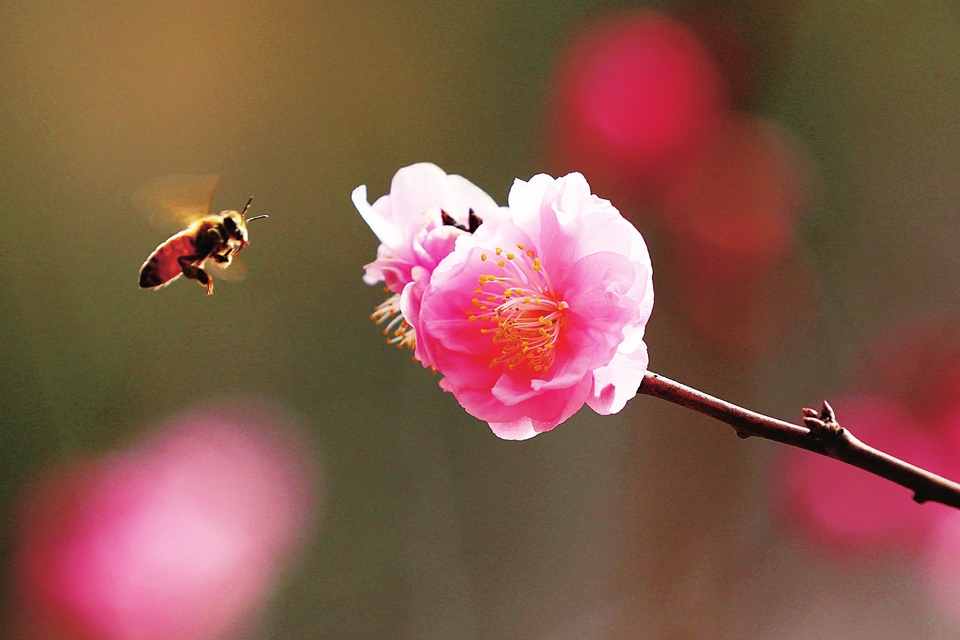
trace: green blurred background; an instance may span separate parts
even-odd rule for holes
[[[783,530],[770,506],[767,469],[776,446],[737,439],[728,428],[641,396],[615,417],[598,417],[587,409],[551,433],[521,443],[500,441],[437,388],[437,377],[386,345],[368,316],[385,295],[360,279],[378,244],[349,201],[352,188],[367,183],[372,199],[386,193],[395,170],[425,160],[467,177],[503,204],[512,181],[550,168],[543,139],[551,72],[564,38],[584,19],[636,3],[559,2],[89,2],[0,2],[0,558],[9,559],[17,499],[32,482],[72,460],[114,449],[183,407],[226,393],[247,393],[285,402],[312,425],[325,476],[322,521],[265,614],[257,638],[847,638],[960,637],[959,631],[928,611],[905,564],[896,557],[839,563]],[[850,355],[892,323],[919,310],[956,310],[960,301],[960,5],[930,0],[844,4],[822,0],[712,2],[741,26],[757,67],[749,110],[779,121],[805,142],[816,169],[817,191],[799,229],[815,285],[804,291],[803,321],[759,350],[729,348],[691,329],[672,289],[684,284],[667,270],[670,249],[636,219],[653,255],[658,299],[648,331],[652,370],[761,411],[796,421],[801,407],[843,390]],[[189,281],[152,293],[136,288],[138,266],[165,236],[134,211],[129,196],[148,179],[174,173],[221,173],[214,209],[238,209],[254,193],[254,213],[271,215],[252,229],[245,283],[220,283],[212,299]],[[706,3],[672,4],[661,9],[697,9]]]

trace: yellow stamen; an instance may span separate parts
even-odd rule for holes
[[[512,371],[525,362],[539,375],[549,370],[565,325],[566,311],[570,306],[552,291],[550,281],[534,251],[518,243],[521,254],[506,253],[500,248],[495,249],[496,255],[505,257],[497,259],[497,264],[503,271],[500,275],[480,274],[478,281],[481,288],[474,293],[481,297],[470,299],[475,312],[467,312],[469,321],[488,320],[494,326],[490,328],[479,327],[481,335],[490,335],[502,352],[490,362],[491,368],[503,365]]]
[[[400,310],[400,294],[394,294],[376,308],[375,312],[371,315],[371,319],[379,325],[384,325],[383,334],[389,336],[387,343],[395,345],[399,348],[407,347],[414,350],[416,346],[416,338],[414,328],[406,322]]]

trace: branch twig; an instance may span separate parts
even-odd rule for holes
[[[637,393],[653,396],[693,410],[732,426],[741,438],[755,436],[791,445],[830,457],[901,485],[913,491],[915,502],[937,502],[960,509],[960,484],[951,481],[880,451],[861,442],[836,421],[832,408],[825,402],[819,412],[812,409],[803,409],[805,426],[796,425],[753,412],[648,371]]]

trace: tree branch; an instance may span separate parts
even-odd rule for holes
[[[803,409],[805,426],[796,425],[753,412],[648,371],[637,393],[656,397],[690,409],[732,426],[741,438],[755,436],[791,445],[836,459],[906,487],[914,492],[913,499],[919,503],[930,501],[937,502],[960,509],[960,485],[880,451],[861,442],[836,421],[831,406],[825,402],[820,411]]]

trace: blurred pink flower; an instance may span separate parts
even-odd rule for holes
[[[592,181],[627,197],[658,191],[700,146],[729,107],[729,89],[716,61],[692,29],[666,14],[644,9],[610,13],[577,32],[560,57],[551,86],[549,146],[556,164],[563,170],[575,168],[585,173]]]
[[[929,545],[920,559],[920,578],[929,603],[932,609],[944,617],[955,629],[960,630],[960,512],[940,506],[938,510],[939,517],[934,527]],[[933,344],[938,336],[946,338],[947,343],[955,343],[957,338],[945,336],[945,332],[955,321],[952,317],[927,318],[915,325],[905,335],[915,346],[918,342],[925,348],[909,356],[916,357],[925,354],[933,359],[933,367],[944,373],[953,373],[950,382],[956,383],[956,375],[942,358],[933,352]],[[950,459],[950,470],[944,476],[955,481],[960,475],[960,412],[954,396],[954,415],[933,426],[938,440],[944,444]],[[930,344],[924,344],[921,335],[910,335],[924,326],[931,330]],[[955,344],[949,344],[947,360],[956,359]],[[908,383],[913,370],[906,368],[905,379]],[[938,417],[943,415],[942,410],[937,410]]]
[[[737,353],[760,352],[790,337],[809,317],[816,272],[805,264],[808,259],[797,235],[799,220],[813,187],[813,164],[802,143],[786,129],[771,121],[744,115],[728,115],[659,194],[658,203],[665,229],[674,237],[676,250],[664,257],[674,263],[665,265],[684,284],[675,291],[684,315],[699,332]]]
[[[373,205],[368,204],[366,185],[359,186],[352,193],[352,201],[365,221],[381,242],[375,261],[365,265],[364,282],[372,285],[382,281],[393,295],[377,309],[372,318],[379,324],[386,323],[385,333],[395,335],[389,342],[403,346],[415,346],[415,335],[401,313],[406,298],[419,297],[426,285],[433,270],[442,259],[452,251],[457,237],[472,227],[471,213],[481,221],[496,216],[499,208],[486,193],[460,175],[448,175],[433,163],[418,163],[400,169],[393,178],[390,193],[377,199]]]
[[[804,450],[789,448],[783,452],[783,463],[776,471],[781,503],[789,520],[810,537],[842,551],[873,552],[892,549],[913,551],[927,543],[933,525],[947,508],[934,504],[919,506],[913,501],[909,490],[849,465]],[[897,404],[880,396],[854,396],[840,398],[832,402],[841,424],[863,442],[926,469],[951,477],[949,448],[926,431]]]
[[[861,352],[853,368],[862,388],[866,391],[881,394],[898,402],[932,434],[947,431],[951,434],[960,432],[960,317],[953,313],[939,312],[914,313],[914,314],[890,327],[880,339],[870,342]]]
[[[921,556],[919,576],[923,592],[930,607],[956,629],[960,630],[960,513],[949,511],[942,514],[934,529],[929,546]]]
[[[426,366],[434,366],[445,376],[440,387],[453,393],[469,413],[488,422],[498,437],[521,440],[551,429],[571,416],[586,403],[600,414],[616,413],[634,396],[649,362],[642,335],[653,306],[652,267],[642,235],[607,201],[593,195],[583,175],[576,173],[557,179],[541,174],[527,182],[516,180],[508,198],[512,218],[488,220],[473,234],[459,237],[455,250],[438,265],[421,300],[404,312],[418,332],[417,357]]]
[[[314,464],[299,438],[284,427],[289,418],[264,405],[229,403],[228,408],[194,411],[169,421],[158,434],[135,447],[49,480],[29,498],[19,521],[21,528],[14,562],[24,637],[68,638],[78,640],[183,640],[225,637],[247,624],[269,597],[282,569],[315,514]]]

